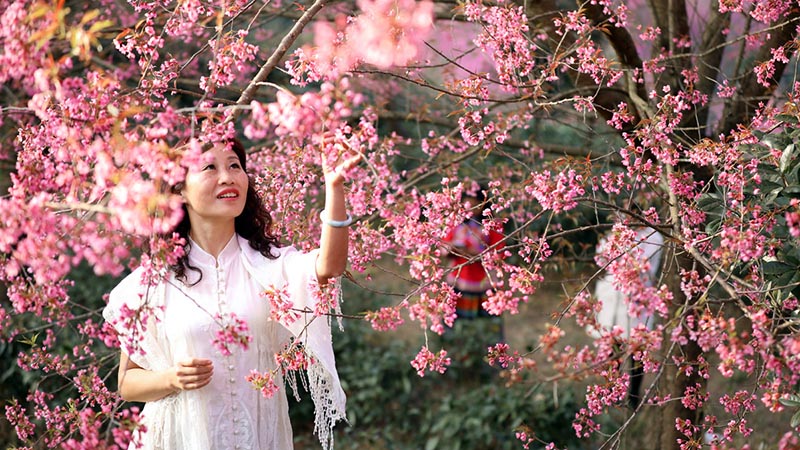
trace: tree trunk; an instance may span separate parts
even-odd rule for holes
[[[659,382],[657,395],[661,397],[669,395],[670,401],[658,408],[659,424],[651,429],[652,437],[649,442],[657,442],[659,450],[680,449],[679,439],[684,440],[695,439],[702,443],[703,435],[703,410],[688,410],[680,401],[687,387],[698,386],[701,392],[705,392],[707,388],[707,381],[698,374],[696,363],[703,352],[695,341],[689,341],[686,345],[676,346],[671,353],[662,358],[667,365]],[[697,298],[686,299],[680,288],[680,270],[700,270],[702,278],[704,273],[692,263],[692,259],[676,243],[668,242],[665,249],[664,272],[666,280],[674,299],[670,309],[670,317],[676,317],[678,308],[691,309]],[[689,421],[700,429],[694,436],[686,436],[675,427],[678,419]],[[695,367],[687,377],[673,362],[673,357],[682,357],[683,361]],[[669,334],[664,339],[664,348],[669,349],[671,343]]]

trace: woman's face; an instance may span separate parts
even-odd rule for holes
[[[190,222],[195,225],[198,220],[216,221],[228,219],[232,220],[239,216],[244,209],[248,187],[248,177],[235,153],[221,145],[208,150],[205,162],[198,167],[189,171],[186,176],[183,189],[181,191],[189,214]]]

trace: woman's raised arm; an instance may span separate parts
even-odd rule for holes
[[[342,153],[336,161],[329,162],[323,150],[322,165],[325,182],[325,208],[319,216],[323,223],[320,242],[320,252],[316,264],[316,273],[320,285],[326,284],[328,280],[342,274],[347,267],[348,247],[348,226],[352,220],[346,209],[344,182],[346,172],[361,160],[361,154],[356,154],[346,143],[341,143]],[[330,137],[323,138],[323,144]]]

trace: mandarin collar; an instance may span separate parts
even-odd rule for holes
[[[240,248],[236,232],[235,232],[217,258],[216,258],[204,250],[194,241],[189,236],[190,248],[188,256],[191,263],[208,267],[216,268],[219,261],[219,267],[226,267],[232,260],[238,256]]]

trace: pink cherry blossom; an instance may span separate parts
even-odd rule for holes
[[[424,377],[426,371],[444,373],[451,362],[451,359],[447,357],[447,350],[441,350],[436,354],[432,353],[425,345],[410,364],[416,369],[417,373],[420,377]]]

